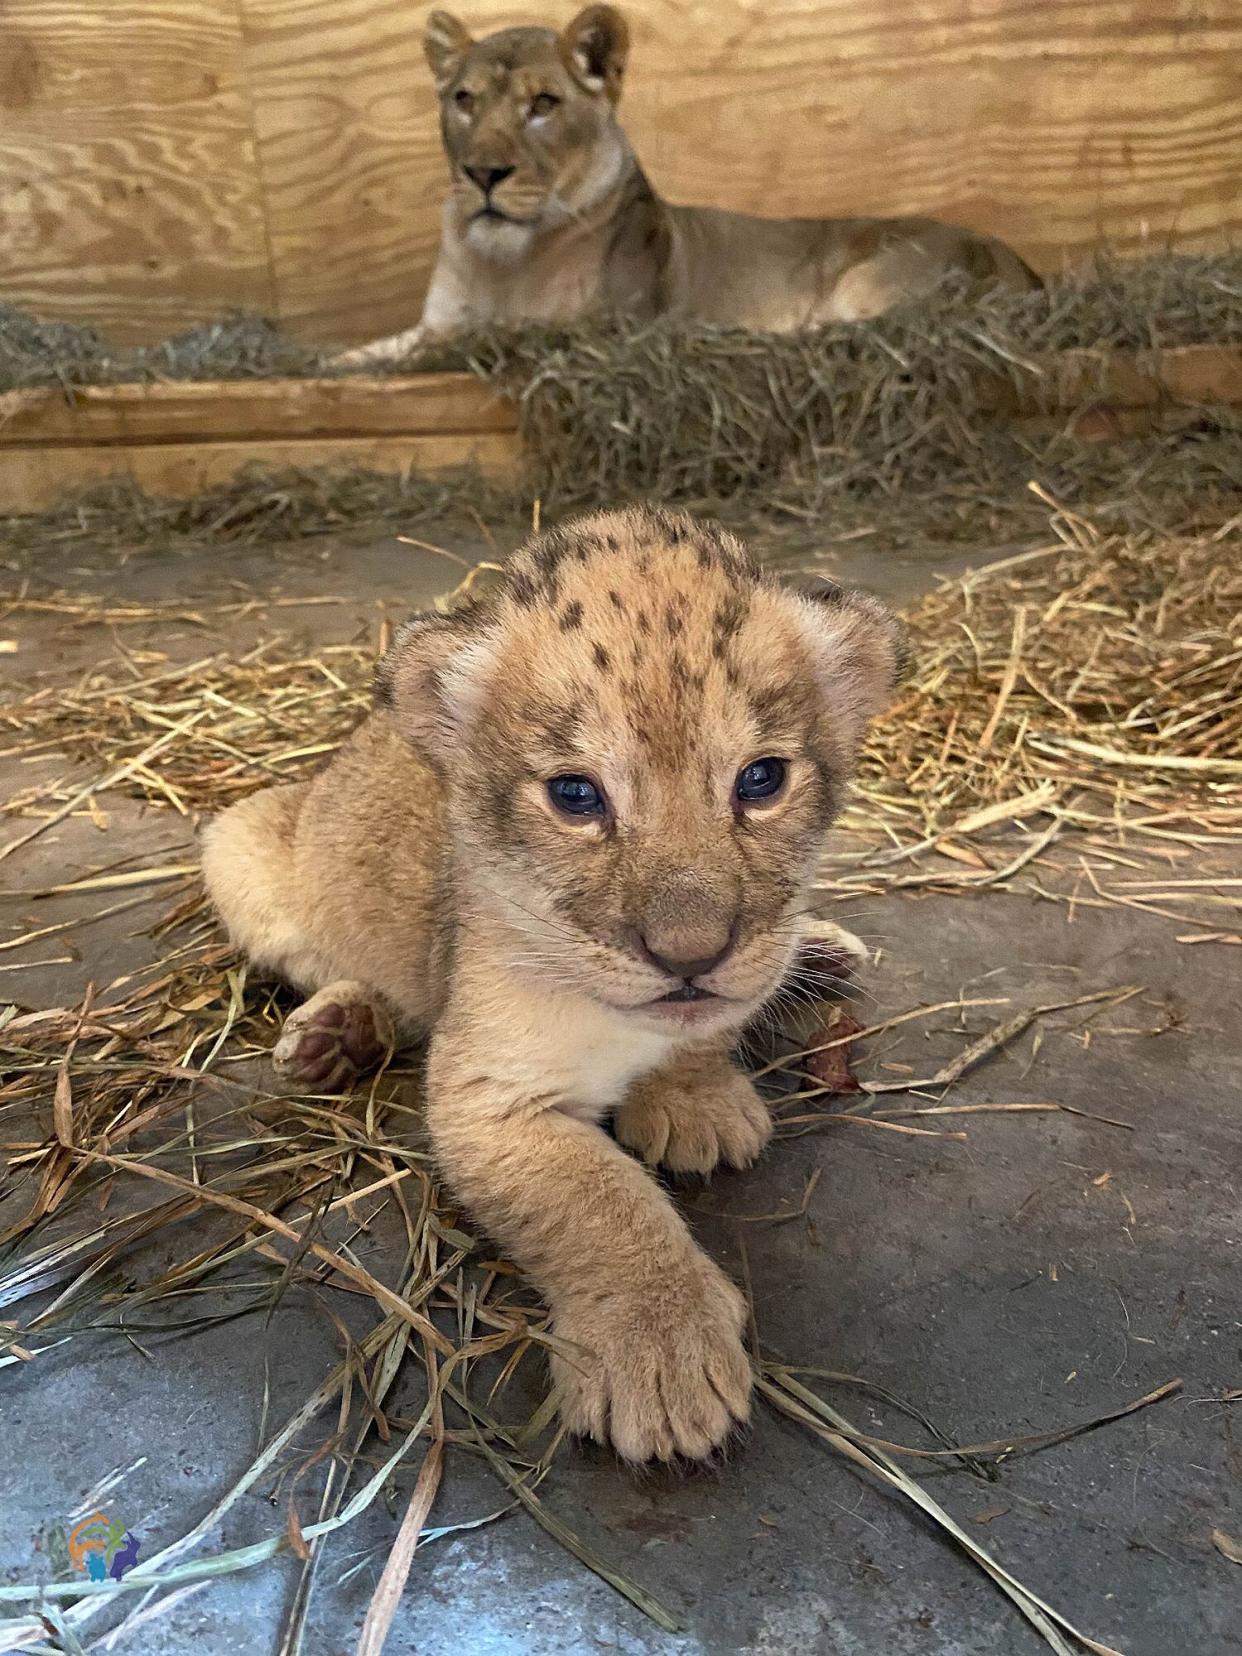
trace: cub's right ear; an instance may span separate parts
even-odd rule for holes
[[[441,10],[431,12],[426,24],[423,39],[424,50],[437,90],[443,91],[456,77],[473,42],[473,38],[463,24],[453,15]]]
[[[479,703],[481,673],[492,652],[478,609],[465,608],[449,614],[428,613],[400,626],[388,652],[377,665],[374,682],[375,702],[393,714],[401,734],[427,763],[438,769],[460,748],[461,739]]]

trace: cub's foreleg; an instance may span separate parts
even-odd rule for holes
[[[752,1376],[741,1338],[745,1305],[738,1290],[700,1248],[653,1177],[591,1121],[583,1119],[562,1101],[521,1088],[481,1043],[456,1038],[451,1031],[433,1036],[428,1075],[428,1123],[438,1159],[453,1189],[540,1290],[551,1309],[560,1349],[551,1361],[563,1418],[571,1430],[611,1444],[633,1462],[710,1455],[748,1415]]]

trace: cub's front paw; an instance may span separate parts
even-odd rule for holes
[[[772,1123],[768,1109],[749,1079],[723,1062],[702,1076],[678,1073],[658,1074],[637,1084],[613,1118],[617,1139],[651,1166],[661,1165],[678,1173],[708,1173],[722,1163],[738,1168],[752,1164],[771,1137]]]
[[[557,1355],[552,1358],[553,1379],[561,1389],[561,1414],[570,1431],[612,1445],[628,1462],[704,1458],[720,1447],[749,1414],[751,1370],[740,1338],[745,1316],[743,1297],[711,1261],[697,1252],[687,1265],[648,1292],[618,1290],[615,1295],[578,1297],[559,1307],[553,1322],[556,1335],[575,1348],[572,1359]]]
[[[288,1016],[272,1056],[274,1067],[281,1080],[300,1089],[320,1093],[344,1092],[361,1073],[376,1067],[395,1044],[391,1020],[374,995],[361,983],[343,980],[324,987]]]

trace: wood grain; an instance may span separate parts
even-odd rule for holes
[[[109,477],[128,476],[150,495],[184,497],[229,481],[246,467],[258,465],[271,469],[346,466],[382,472],[435,472],[473,463],[487,476],[510,481],[520,470],[520,447],[516,433],[493,432],[377,438],[328,438],[293,441],[178,443],[124,446],[35,446],[6,449],[0,469],[0,512],[32,512],[42,510],[85,487]]]
[[[66,0],[5,0],[0,9],[0,201],[3,205],[4,273],[0,296],[42,314],[92,323],[122,342],[159,336],[233,308],[270,309],[273,297],[237,14],[233,0],[108,0],[107,6],[73,5]]]
[[[414,436],[517,432],[517,410],[471,374],[443,373],[403,376],[90,386],[68,389],[26,389],[0,394],[0,449],[61,444],[85,445],[230,440],[251,441],[286,438]]]
[[[310,340],[354,342],[399,329],[417,319],[439,236],[439,206],[445,186],[436,100],[420,47],[426,8],[390,0],[243,0],[246,56],[279,314]]]

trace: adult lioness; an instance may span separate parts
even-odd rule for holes
[[[453,181],[444,209],[440,249],[419,325],[344,355],[347,365],[396,360],[430,336],[481,322],[569,321],[594,312],[681,316],[711,323],[783,332],[823,322],[861,320],[930,291],[952,271],[1021,288],[1038,286],[1038,278],[1010,248],[995,239],[925,219],[768,219],[662,202],[650,185],[615,116],[629,46],[626,22],[611,5],[591,5],[560,34],[548,27],[509,28],[475,41],[457,18],[438,10],[429,17],[423,44],[440,97],[442,135]]]

